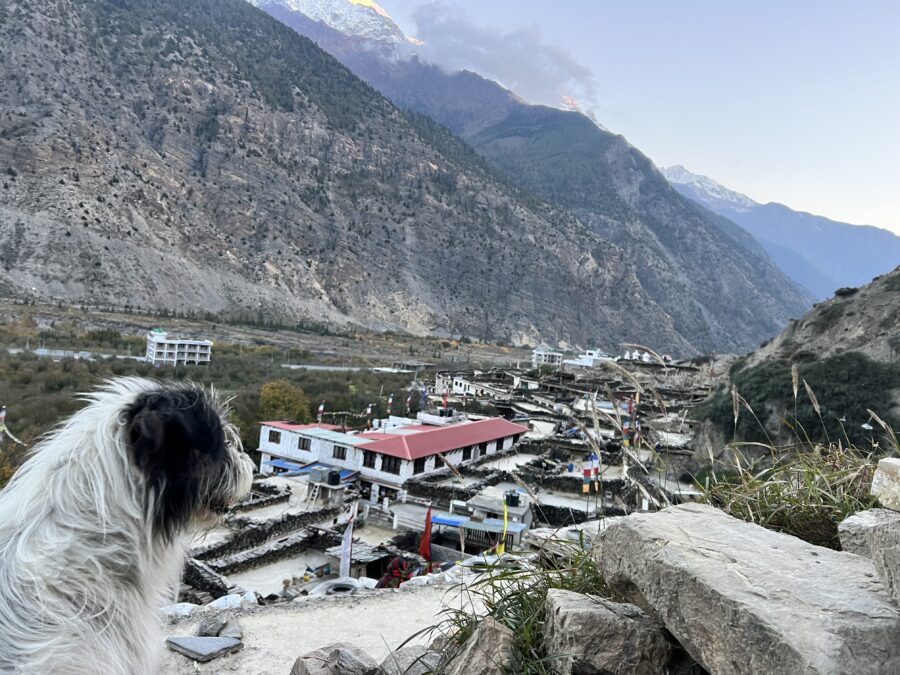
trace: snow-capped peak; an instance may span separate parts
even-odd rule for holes
[[[390,44],[410,46],[423,44],[418,40],[404,34],[387,12],[373,0],[248,0],[254,5],[264,9],[268,6],[280,6],[291,11],[300,13],[313,20],[324,24],[331,28],[347,35]]]
[[[748,209],[760,204],[747,196],[729,189],[711,178],[691,172],[681,165],[676,165],[668,168],[660,168],[660,171],[670,183],[691,186],[700,198],[705,197],[720,202],[727,202],[734,208],[741,210]]]

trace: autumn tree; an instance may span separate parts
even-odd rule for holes
[[[294,384],[287,380],[283,379],[267,382],[261,387],[259,398],[259,415],[262,420],[289,420],[301,423],[308,423],[312,421],[311,407],[309,398],[305,392]]]

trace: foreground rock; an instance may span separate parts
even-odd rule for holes
[[[861,511],[847,518],[838,525],[838,531],[842,550],[848,552],[874,559],[878,539],[882,536],[885,529],[890,528],[900,529],[900,513],[887,509],[871,509]]]
[[[168,637],[166,643],[169,649],[180,653],[196,661],[205,662],[240,649],[242,644],[239,639],[224,637],[199,637],[188,636],[184,637]]]
[[[226,619],[223,617],[215,616],[203,621],[198,628],[197,635],[203,637],[212,637],[219,636],[220,632],[224,627],[226,623]]]
[[[444,671],[445,675],[503,675],[511,671],[514,648],[514,638],[511,630],[491,617],[486,617],[465,644],[460,653],[455,656]]]
[[[378,670],[378,663],[364,651],[348,643],[337,643],[315,650],[297,658],[289,675],[374,675]]]
[[[879,461],[874,474],[871,489],[871,494],[877,497],[883,507],[896,511],[900,511],[900,458],[884,458]]]
[[[838,528],[843,549],[870,558],[874,563],[879,577],[895,601],[900,605],[900,513],[886,509],[871,509],[854,514],[843,521]]]
[[[378,671],[378,675],[426,675],[437,671],[441,658],[439,653],[420,645],[405,647],[388,655],[382,662]]]
[[[608,601],[604,599],[563,590],[552,589],[548,592],[546,609],[545,648],[552,661],[553,670],[561,675],[576,673],[607,673],[611,675],[650,675],[663,672],[672,650],[660,624],[635,605]]]
[[[712,507],[690,503],[654,513],[630,515],[604,532],[599,562],[609,585],[642,606],[654,610],[663,623],[688,652],[710,672],[744,674],[883,673],[900,672],[900,612],[883,588],[871,560],[814,546],[792,537],[735,519]]]

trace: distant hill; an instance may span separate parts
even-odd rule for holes
[[[692,343],[702,351],[745,351],[778,331],[787,321],[807,310],[813,298],[783,274],[757,242],[729,222],[702,209],[673,190],[646,157],[620,137],[606,131],[580,113],[530,105],[496,83],[469,72],[448,73],[413,56],[395,40],[376,40],[356,32],[343,17],[347,0],[329,0],[332,13],[314,21],[295,0],[254,0],[258,6],[299,32],[310,37],[401,107],[427,115],[460,136],[512,183],[572,213],[590,229],[623,250],[644,290],[670,316],[677,331],[692,335]],[[388,17],[372,12],[372,22],[390,22]]]
[[[851,225],[808,213],[795,211],[778,203],[759,204],[746,196],[728,189],[710,178],[692,173],[680,165],[661,170],[678,191],[714,212],[735,222],[756,237],[779,267],[792,279],[809,290],[819,299],[830,297],[837,288],[868,283],[874,276],[888,272],[900,263],[900,237],[884,229],[868,226]]]
[[[759,423],[741,406],[737,439],[763,441],[793,434],[780,420],[795,418],[791,368],[798,367],[799,379],[796,419],[811,438],[849,438],[865,447],[883,434],[866,410],[872,410],[896,429],[900,429],[900,266],[860,288],[843,288],[832,298],[819,304],[800,320],[792,321],[785,330],[758,350],[737,361],[731,368],[730,383],[752,408],[766,428],[765,433]],[[697,411],[698,416],[709,418],[725,439],[730,439],[734,430],[731,390],[723,389]],[[816,398],[815,405],[806,390],[802,380],[807,381]]]

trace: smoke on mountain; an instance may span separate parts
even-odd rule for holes
[[[468,69],[495,80],[530,102],[559,106],[565,97],[576,98],[587,108],[592,107],[596,99],[596,83],[592,70],[577,61],[565,50],[545,42],[539,26],[535,24],[506,32],[497,29],[476,24],[458,8],[443,2],[438,1],[425,4],[414,11],[412,17],[416,24],[415,34],[426,43],[419,51],[425,58],[450,70]]]

